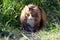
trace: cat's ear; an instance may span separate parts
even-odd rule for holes
[[[27,4],[22,10],[21,12],[20,19],[21,22],[25,22],[26,20],[25,21],[26,17],[26,10],[28,10]]]

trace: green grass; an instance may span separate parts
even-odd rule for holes
[[[48,31],[44,31],[36,32],[34,35],[26,33],[27,32],[23,33],[24,31],[13,30],[12,32],[9,32],[11,33],[7,36],[3,36],[5,37],[0,38],[2,40],[27,40],[25,39],[34,40],[60,40],[60,29],[53,29],[55,30]],[[13,35],[12,36],[12,34],[13,34]]]
[[[25,40],[27,38],[28,39],[30,39],[33,40],[31,39],[36,40],[60,40],[60,1],[58,0],[0,0],[0,40]],[[46,28],[44,31],[40,31],[35,33],[34,35],[26,33],[22,33],[25,31],[21,30],[23,28],[19,25],[21,25],[20,22],[20,17],[21,11],[24,7],[24,6],[28,4],[33,4],[31,3],[38,5],[38,6],[43,8],[45,11],[47,19]]]

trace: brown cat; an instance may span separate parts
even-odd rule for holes
[[[24,29],[25,30],[29,32],[35,32],[39,30],[44,28],[46,24],[46,16],[44,10],[40,7],[37,6],[33,4],[28,4],[30,5],[26,5],[23,9],[21,13],[20,19],[21,23],[21,24]]]

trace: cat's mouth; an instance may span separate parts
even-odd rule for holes
[[[34,22],[34,20],[28,20],[30,19],[27,20],[28,28],[30,31],[34,31],[34,25],[35,27]]]
[[[34,27],[35,22],[33,21],[35,20],[29,20],[28,18],[27,23],[32,27]]]

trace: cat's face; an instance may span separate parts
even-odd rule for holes
[[[24,7],[26,7],[25,17],[27,18],[27,23],[31,25],[32,27],[36,24],[34,23],[38,23],[40,20],[41,19],[40,15],[41,17],[39,9],[37,6],[31,5],[29,5]]]

